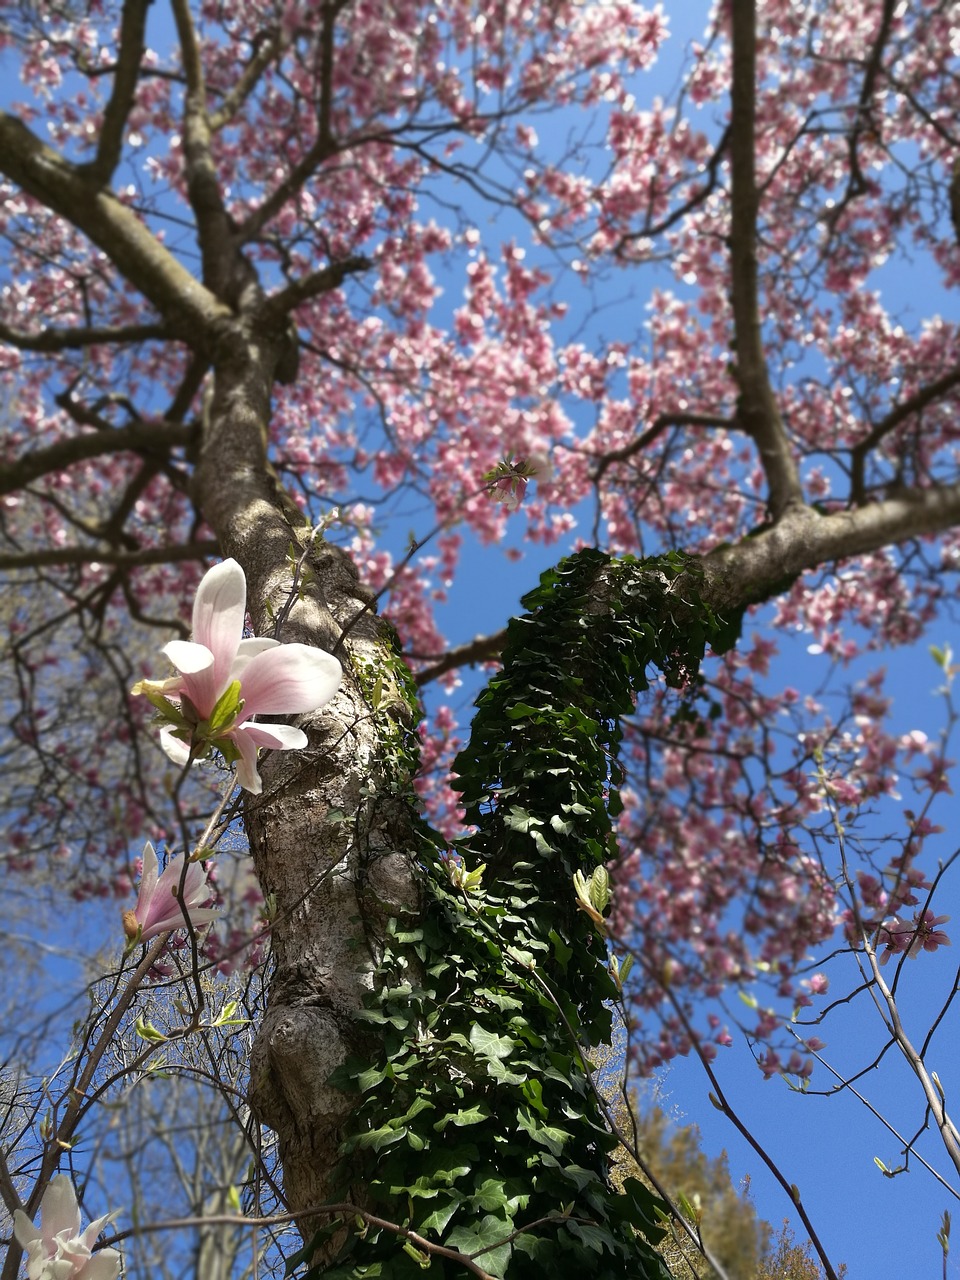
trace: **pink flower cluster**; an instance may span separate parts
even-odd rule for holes
[[[935,916],[930,908],[920,912],[915,912],[911,921],[906,921],[897,914],[886,919],[877,932],[876,945],[883,948],[880,958],[881,965],[887,963],[891,957],[903,955],[911,959],[916,959],[922,951],[934,952],[941,946],[950,945],[950,938],[939,926],[951,920],[949,915]]]

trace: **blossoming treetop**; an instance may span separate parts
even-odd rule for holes
[[[693,48],[679,99],[643,106],[646,74],[668,36],[665,14],[636,4],[469,5],[239,5],[131,0],[85,12],[27,9],[3,18],[4,60],[21,66],[24,102],[0,114],[3,234],[9,249],[0,302],[1,375],[7,396],[1,566],[18,585],[4,654],[18,707],[5,785],[13,868],[74,855],[77,893],[128,888],[129,840],[172,830],[160,800],[167,765],[129,688],[149,665],[157,626],[181,631],[168,646],[179,704],[166,747],[197,737],[239,754],[251,853],[272,908],[275,973],[251,1068],[251,1099],[280,1137],[286,1199],[298,1213],[327,1199],[353,1094],[335,1070],[370,1048],[357,1015],[382,961],[415,966],[395,923],[429,914],[411,786],[450,831],[450,793],[434,777],[447,766],[453,713],[435,707],[418,767],[413,741],[418,711],[395,638],[422,686],[500,653],[512,601],[491,605],[489,634],[461,647],[445,643],[435,607],[457,573],[465,534],[495,545],[511,520],[541,543],[568,543],[574,529],[616,554],[688,552],[641,575],[588,557],[563,570],[529,614],[577,635],[568,600],[666,672],[626,736],[615,925],[644,952],[628,991],[636,1006],[663,1013],[636,1051],[648,1066],[690,1045],[687,993],[715,994],[766,973],[788,1003],[807,999],[796,969],[839,926],[855,947],[896,918],[897,954],[924,950],[901,926],[929,888],[919,818],[896,858],[840,875],[804,850],[799,833],[833,785],[822,752],[841,740],[847,803],[887,794],[904,759],[918,760],[936,791],[944,768],[930,744],[885,733],[880,682],[859,695],[846,739],[816,700],[762,685],[776,642],[755,636],[712,667],[709,715],[675,718],[667,685],[688,686],[706,643],[730,644],[744,609],[772,597],[777,625],[805,627],[830,654],[915,640],[951,589],[960,513],[955,431],[960,352],[953,322],[892,314],[871,274],[884,262],[919,254],[946,289],[957,286],[956,76],[944,7],[736,0],[719,8],[710,40]],[[579,734],[590,717],[551,665],[567,704],[492,700],[482,768],[515,719],[535,757],[561,709]],[[216,589],[233,593],[223,633],[200,608],[188,641],[185,606],[210,556],[231,558],[246,576],[246,602],[226,566]],[[436,543],[405,558],[387,526],[402,494],[414,496]],[[614,341],[580,322],[610,287],[645,300]],[[258,697],[292,654],[317,671],[317,700]],[[526,813],[509,828],[563,863],[541,823],[578,826],[583,813]],[[652,623],[679,627],[675,651],[648,652],[629,631]],[[791,716],[785,767],[773,769],[767,722],[784,707]],[[595,962],[601,953],[570,887],[571,929]],[[599,151],[555,145],[584,118],[596,132]],[[539,659],[510,640],[512,659],[532,683]],[[254,712],[304,714],[299,726],[251,723]],[[501,1039],[469,1050],[496,1075]],[[595,832],[593,857],[611,854],[593,791]],[[203,774],[186,786],[188,826],[202,800]],[[504,774],[468,777],[467,805]],[[666,258],[676,279],[653,287],[648,266]],[[480,233],[495,209],[507,239]],[[387,586],[389,627],[373,606]],[[843,561],[842,577],[804,576]],[[241,640],[245,606],[257,640]]]

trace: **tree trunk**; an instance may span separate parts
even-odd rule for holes
[[[402,771],[411,757],[415,709],[394,673],[398,670],[391,630],[376,617],[350,558],[295,521],[266,463],[266,445],[274,349],[241,331],[240,323],[223,345],[230,355],[216,365],[196,483],[197,497],[225,553],[238,559],[248,579],[248,603],[256,634],[273,634],[275,617],[285,617],[277,638],[337,651],[345,671],[336,700],[302,722],[311,744],[304,752],[272,755],[263,764],[264,794],[246,797],[244,817],[257,875],[275,912],[272,936],[274,964],[268,1008],[252,1053],[250,1102],[259,1120],[277,1132],[287,1200],[295,1212],[328,1200],[341,1128],[354,1102],[326,1082],[349,1054],[363,1052],[363,1034],[354,1016],[371,985],[386,921],[419,906],[412,870],[412,830]],[[305,556],[297,592],[293,575],[298,557]],[[299,1225],[308,1238],[318,1223],[310,1218]]]

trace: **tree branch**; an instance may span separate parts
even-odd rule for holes
[[[207,115],[206,92],[201,51],[187,0],[171,0],[181,48],[182,61],[187,83],[183,114],[183,148],[189,201],[196,217],[197,233],[203,267],[203,282],[221,299],[229,300],[236,259],[231,223],[224,204],[211,148],[211,131]]]
[[[146,21],[150,0],[125,0],[122,11],[118,44],[118,58],[115,66],[113,89],[105,110],[95,160],[79,167],[79,171],[100,187],[108,184],[120,159],[125,127],[135,96],[145,44]]]
[[[34,198],[83,232],[110,259],[125,279],[141,292],[166,320],[171,330],[194,348],[205,343],[216,321],[231,313],[156,238],[131,209],[122,204],[112,192],[98,186],[35,135],[19,118],[0,112],[0,171]]]
[[[0,571],[12,571],[70,565],[84,565],[93,562],[131,568],[145,565],[200,560],[220,553],[219,543],[212,538],[176,546],[142,548],[135,551],[122,551],[92,547],[70,547],[38,550],[14,555],[0,553]]]
[[[173,447],[188,445],[197,438],[197,426],[174,423],[137,421],[128,426],[90,432],[59,441],[45,448],[29,452],[16,461],[4,465],[0,478],[0,495],[11,493],[50,473],[89,459],[120,452],[131,452],[141,454],[165,454]]]
[[[225,95],[216,111],[208,115],[209,126],[212,133],[216,133],[231,121],[259,81],[264,71],[284,50],[286,43],[278,32],[270,32],[262,41],[251,59],[241,73],[233,88]]]
[[[348,275],[365,271],[372,265],[369,259],[361,256],[352,256],[310,273],[301,279],[293,282],[269,297],[260,312],[267,324],[278,325],[281,319],[307,299],[337,289]]]
[[[33,334],[20,331],[0,322],[0,339],[22,351],[45,352],[57,352],[70,349],[82,349],[97,345],[115,345],[165,339],[171,336],[166,326],[158,323],[126,326],[93,326],[80,329],[50,327]]]
[[[739,388],[738,421],[756,444],[769,487],[769,509],[774,520],[803,499],[798,471],[771,387],[763,348],[759,310],[756,250],[756,227],[759,202],[755,178],[756,0],[732,0],[733,69],[731,115],[731,208],[730,241],[732,302],[735,343],[735,375]]]
[[[731,547],[721,547],[704,557],[705,580],[702,595],[714,608],[735,607],[763,598],[781,582],[810,569],[867,554],[909,539],[937,534],[960,523],[960,483],[907,490],[884,501],[822,516],[809,507],[796,507],[787,512],[777,524]]]
[[[642,435],[621,448],[605,453],[596,467],[592,476],[594,483],[598,483],[610,466],[618,462],[627,460],[653,443],[665,429],[671,426],[693,426],[735,429],[738,425],[734,420],[718,415],[679,413],[661,413]]]
[[[864,501],[864,473],[867,454],[886,436],[913,414],[919,412],[948,391],[960,385],[960,365],[912,394],[892,408],[851,451],[851,495],[854,501]]]
[[[336,147],[323,138],[318,138],[293,168],[288,176],[251,212],[238,229],[237,242],[243,244],[255,239],[276,214],[281,210],[314,172],[319,164],[336,152]]]
[[[432,665],[420,671],[415,677],[416,686],[421,687],[446,673],[459,667],[494,660],[500,655],[507,633],[505,628],[493,634],[478,637],[467,643],[451,650]]]

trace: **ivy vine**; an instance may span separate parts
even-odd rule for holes
[[[394,920],[375,990],[361,1015],[371,1032],[371,1057],[341,1067],[333,1083],[361,1095],[338,1171],[343,1199],[362,1184],[366,1207],[423,1238],[470,1258],[485,1274],[505,1280],[578,1275],[604,1280],[659,1280],[667,1274],[654,1246],[663,1235],[663,1206],[638,1179],[615,1191],[609,1180],[610,1155],[617,1146],[594,1091],[583,1051],[609,1040],[618,992],[604,936],[587,910],[578,910],[573,876],[587,878],[616,854],[612,820],[619,811],[621,718],[648,684],[647,669],[655,665],[678,688],[694,677],[708,643],[722,650],[736,638],[699,599],[697,561],[677,553],[642,562],[585,549],[546,573],[508,629],[502,669],[479,697],[470,741],[454,763],[468,823],[475,829],[450,851],[436,834],[423,828],[422,873],[425,908],[415,922]],[[427,1251],[370,1222],[348,1232],[337,1261],[308,1273],[332,1280],[466,1276],[462,1262]],[[325,1226],[311,1247],[349,1224]]]

